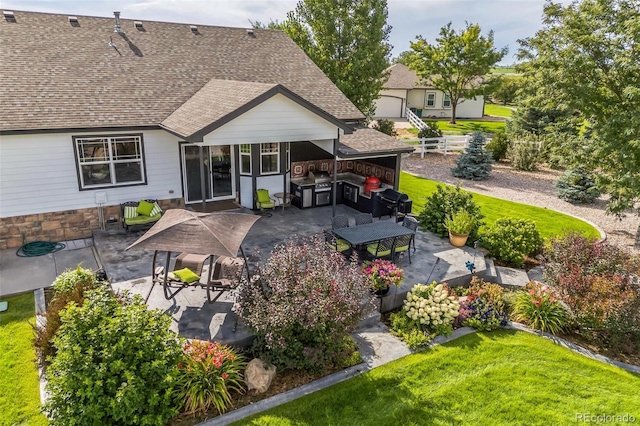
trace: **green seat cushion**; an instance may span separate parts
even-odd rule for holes
[[[136,210],[139,215],[147,216],[151,216],[151,212],[155,205],[144,200],[141,200],[138,205],[137,209]]]
[[[380,251],[376,253],[378,247],[378,243],[374,243],[367,246],[367,251],[373,256],[377,256],[382,257],[387,256],[391,254],[391,250],[386,250]]]
[[[200,277],[188,268],[184,268],[179,270],[173,271],[173,274],[181,281],[188,284],[193,283],[199,281]]]
[[[397,252],[401,252],[406,251],[408,250],[410,246],[408,245],[404,245],[406,246],[400,246],[395,248],[396,253]]]
[[[335,239],[335,244],[332,240],[327,243],[330,248],[339,252],[343,252],[347,250],[351,247],[349,243],[345,240],[341,239]]]
[[[269,202],[260,202],[258,203],[260,207],[265,208],[273,208],[275,207],[275,203],[271,201]]]
[[[154,216],[144,216],[140,215],[133,218],[125,218],[125,223],[130,226],[133,225],[140,225],[150,223],[152,223],[160,219],[162,215],[158,214]]]

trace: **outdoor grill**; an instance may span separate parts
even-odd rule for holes
[[[310,171],[308,174],[308,179],[315,183],[315,192],[331,191],[332,180],[328,172],[324,171]]]
[[[397,216],[399,212],[404,215],[411,213],[412,207],[412,200],[409,199],[407,194],[395,190],[390,188],[388,188],[383,191],[378,193],[377,201],[383,205],[393,213],[389,214]]]

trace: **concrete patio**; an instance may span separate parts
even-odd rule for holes
[[[471,248],[456,248],[450,245],[447,239],[442,239],[428,232],[418,231],[416,238],[416,251],[411,254],[411,264],[406,256],[400,257],[397,263],[405,270],[405,279],[400,287],[391,289],[390,293],[380,300],[381,311],[387,311],[401,305],[408,291],[417,283],[446,281],[453,285],[467,284],[471,277],[465,262],[474,262],[477,274],[498,283],[498,271],[486,262],[482,253]],[[196,287],[184,289],[172,300],[165,300],[161,287],[156,285],[149,296],[148,306],[168,312],[173,316],[172,329],[185,337],[220,341],[233,345],[244,346],[251,343],[251,335],[232,311],[233,293],[224,294],[216,303],[207,304],[205,290]],[[144,232],[125,233],[120,227],[94,233],[94,243],[99,260],[114,288],[119,291],[127,290],[145,297],[151,288],[152,251],[124,250]],[[257,262],[268,258],[274,246],[295,235],[310,236],[331,228],[332,206],[302,210],[292,207],[284,210],[277,208],[270,217],[266,216],[257,221],[246,237],[243,247],[248,258],[251,271],[255,271]],[[514,286],[523,286],[529,280],[523,271],[514,270],[504,274]],[[337,205],[336,213],[350,216],[352,221],[357,211],[343,205]],[[377,316],[369,319],[369,323],[377,321]]]

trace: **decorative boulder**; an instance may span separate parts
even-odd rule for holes
[[[251,360],[248,364],[245,371],[245,380],[248,390],[255,389],[257,393],[263,393],[267,391],[276,373],[276,367],[270,364],[265,369],[265,362],[258,358]]]

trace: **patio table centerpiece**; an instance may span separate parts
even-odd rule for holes
[[[393,285],[398,286],[402,282],[404,273],[402,268],[400,268],[391,261],[382,259],[375,259],[377,260],[363,262],[362,268],[363,272],[367,275],[370,281],[370,290],[378,296],[382,296],[389,292],[390,287]]]

